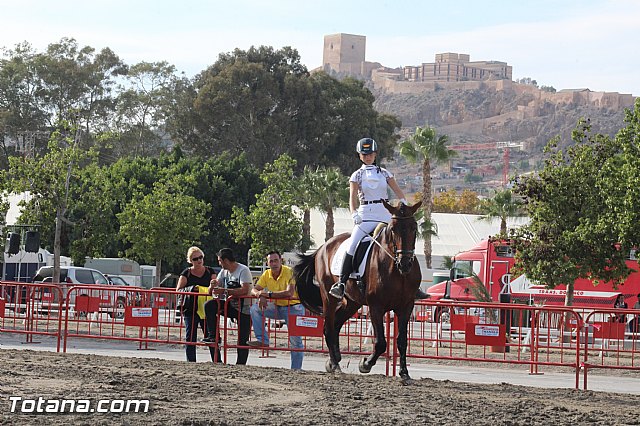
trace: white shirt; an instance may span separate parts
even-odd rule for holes
[[[360,201],[358,212],[362,217],[364,221],[389,222],[391,216],[382,203],[365,204],[364,201],[373,201],[383,199],[388,199],[388,187],[387,180],[393,178],[393,174],[386,169],[373,165],[363,165],[351,175],[350,182],[358,183],[358,197]]]

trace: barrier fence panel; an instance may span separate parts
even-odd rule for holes
[[[26,343],[40,343],[33,338],[39,336],[50,336],[56,339],[56,351],[60,350],[62,322],[63,299],[61,288],[55,284],[45,283],[0,282],[0,333],[24,334]]]
[[[260,357],[265,358],[272,357],[274,352],[295,352],[299,351],[311,353],[322,353],[328,356],[328,351],[324,338],[324,318],[305,310],[304,315],[293,315],[289,312],[292,308],[287,308],[287,322],[282,318],[268,318],[264,316],[265,308],[253,308],[258,309],[265,319],[265,332],[268,336],[269,346],[260,347]],[[373,350],[373,329],[370,325],[367,314],[367,306],[361,308],[358,312],[343,325],[339,338],[342,355],[351,355],[368,356]],[[226,335],[227,331],[235,335],[233,327],[224,328],[220,330],[226,332],[222,339],[225,352],[223,357],[226,363],[227,356],[226,351],[232,348],[238,349],[244,347],[239,345]],[[302,349],[292,347],[290,336],[302,336]],[[387,375],[389,371],[389,349],[381,357],[385,359]],[[242,298],[253,305],[257,304],[257,298],[250,296]],[[387,317],[387,336],[390,332],[390,322]],[[255,328],[252,323],[252,335]],[[267,300],[271,304],[275,300]]]
[[[409,339],[408,358],[453,360],[479,362],[519,364],[528,366],[531,374],[538,374],[541,365],[566,367],[576,372],[576,388],[579,384],[580,358],[580,346],[578,341],[580,318],[578,314],[567,308],[542,307],[514,304],[423,300],[416,303],[412,320],[409,325]],[[579,324],[572,331],[564,325],[573,322]],[[394,373],[398,360],[398,354],[394,352],[393,359]]]
[[[590,369],[612,369],[640,371],[640,329],[637,324],[640,319],[640,310],[612,308],[594,310],[586,315],[584,320],[585,338],[583,342],[583,389],[586,390],[588,385],[588,373]]]
[[[408,329],[408,360],[433,359],[515,364],[527,366],[530,374],[540,374],[540,368],[547,366],[563,367],[575,371],[577,389],[580,375],[583,370],[583,389],[587,389],[587,377],[590,369],[609,369],[640,370],[640,311],[628,309],[600,309],[593,311],[579,309],[511,304],[425,300],[417,302]],[[33,339],[38,336],[50,336],[56,339],[56,349],[66,351],[70,340],[96,339],[136,343],[139,350],[150,349],[158,345],[182,345],[186,347],[219,346],[223,361],[228,362],[229,349],[256,349],[240,343],[238,326],[240,318],[226,318],[232,298],[222,303],[218,313],[219,343],[202,343],[203,329],[188,339],[185,328],[185,319],[178,308],[178,295],[183,294],[172,289],[86,285],[73,286],[42,283],[0,282],[0,333],[25,335],[25,343],[38,343]],[[278,352],[308,352],[328,354],[323,335],[324,319],[298,307],[293,314],[289,308],[277,318],[265,318],[265,330],[270,344],[251,353],[262,357],[271,357]],[[340,351],[346,355],[367,356],[373,352],[374,336],[366,305],[344,324],[340,336]],[[386,373],[395,375],[399,360],[396,346],[397,324],[392,327],[393,315],[387,314],[386,321],[387,351],[382,355],[386,363]],[[190,293],[198,299],[200,312],[210,296],[200,293]],[[255,305],[258,299],[248,296],[240,299],[249,306]],[[292,346],[292,337],[302,337],[302,348]],[[253,340],[254,328],[249,320],[249,340]],[[260,313],[265,308],[255,307]]]

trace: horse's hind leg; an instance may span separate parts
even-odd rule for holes
[[[360,306],[349,299],[346,305],[335,311],[335,303],[330,304],[333,312],[331,315],[327,315],[325,319],[325,339],[329,350],[330,360],[326,365],[326,369],[329,373],[340,369],[339,364],[341,360],[341,355],[339,343],[339,334],[345,322],[357,311]]]
[[[327,372],[331,372],[340,371],[339,363],[341,360],[341,354],[340,354],[338,338],[339,332],[339,328],[336,332],[335,323],[336,312],[335,314],[336,302],[329,300],[324,300],[325,304],[324,308],[325,315],[324,332],[325,342],[326,342],[329,354],[329,359],[325,366]]]
[[[362,360],[359,366],[359,371],[362,373],[369,373],[374,365],[375,365],[380,355],[386,351],[387,345],[383,321],[384,317],[384,313],[379,309],[373,309],[370,305],[369,310],[370,317],[374,330],[374,352],[369,357]]]

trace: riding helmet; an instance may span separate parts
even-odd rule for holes
[[[361,138],[357,143],[356,148],[356,152],[360,154],[369,154],[377,151],[377,144],[374,139],[370,138]]]

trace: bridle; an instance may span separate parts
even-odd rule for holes
[[[392,236],[391,238],[393,250],[393,254],[385,247],[378,241],[377,236],[372,239],[373,242],[379,246],[382,251],[392,259],[396,267],[400,269],[401,258],[406,256],[410,256],[412,260],[415,260],[415,249],[410,250],[402,249],[398,249],[395,238],[393,238],[394,233],[392,228],[389,228],[389,231]],[[400,216],[393,215],[391,220],[399,220],[412,219],[413,216],[400,217]]]

